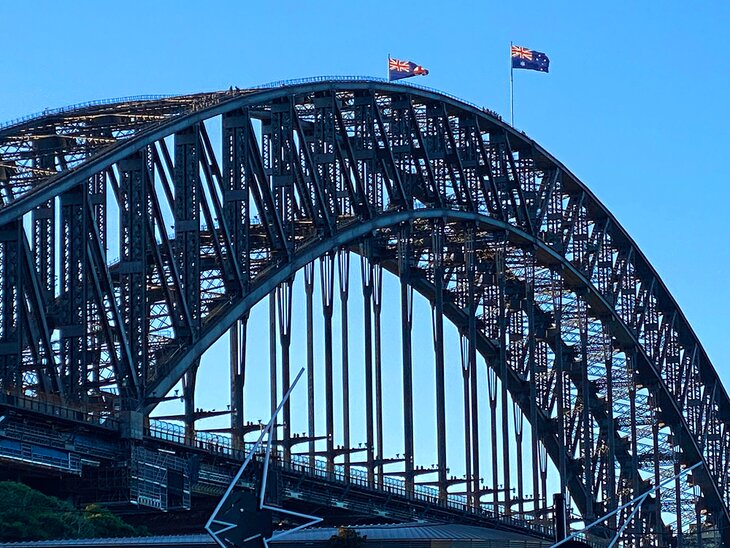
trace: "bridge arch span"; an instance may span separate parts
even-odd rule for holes
[[[640,531],[651,533],[654,545],[663,546],[699,519],[728,534],[728,396],[704,350],[667,288],[628,234],[582,182],[532,140],[503,123],[497,115],[432,91],[382,82],[333,80],[254,90],[242,90],[80,107],[0,128],[0,210],[2,269],[0,328],[2,383],[5,390],[78,404],[148,412],[183,379],[188,429],[195,426],[194,378],[203,352],[224,334],[240,328],[252,306],[274,292],[285,304],[287,285],[297,272],[351,251],[362,255],[369,269],[388,269],[403,279],[403,341],[409,338],[408,286],[427,296],[436,314],[454,322],[463,340],[465,370],[476,371],[479,351],[503,393],[477,394],[477,378],[465,373],[465,402],[474,402],[472,425],[480,407],[515,402],[552,460],[577,510],[586,521],[599,516],[698,461],[704,466],[640,512]],[[500,476],[507,488],[480,489],[478,449],[465,448],[472,469],[464,488],[473,505],[488,500],[506,514],[525,510],[526,481],[542,491],[533,464],[529,478]],[[412,490],[417,481],[409,419],[405,416],[403,477]],[[434,472],[437,486],[445,496],[450,486],[443,454]],[[243,412],[232,397],[232,435],[244,436]],[[503,469],[523,451],[501,441]],[[377,471],[370,433],[365,465],[374,480]],[[412,357],[403,349],[403,381],[407,387]],[[332,466],[342,456],[329,440],[325,453]],[[443,350],[436,345],[436,371],[443,376]],[[520,497],[510,495],[512,483],[519,483]],[[442,329],[434,319],[435,339]]]

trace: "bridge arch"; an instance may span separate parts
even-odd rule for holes
[[[728,397],[700,343],[663,283],[630,237],[584,184],[534,142],[490,113],[433,91],[371,81],[326,81],[263,89],[87,107],[49,115],[0,130],[3,242],[3,383],[6,388],[78,401],[99,390],[145,413],[182,378],[190,375],[203,352],[246,314],[251,307],[317,259],[339,249],[350,248],[404,277],[461,329],[469,347],[482,353],[538,433],[586,520],[640,493],[683,465],[705,462],[692,481],[702,489],[702,503],[718,528],[727,528]],[[642,527],[655,533],[657,546],[669,541],[661,503],[642,513]],[[109,206],[117,202],[120,263],[110,265],[106,254]],[[156,305],[157,320],[175,334],[163,343],[145,319]],[[681,528],[688,484],[677,481],[674,513]],[[106,385],[84,382],[104,358]],[[220,145],[205,129],[219,119]],[[537,409],[534,390],[544,390],[544,409]],[[175,237],[168,237],[165,224],[175,218]],[[406,481],[414,481],[414,472],[405,467]]]

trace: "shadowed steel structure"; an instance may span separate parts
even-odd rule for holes
[[[424,500],[425,486],[433,488],[433,504],[503,519],[539,523],[551,510],[549,469],[556,471],[556,488],[570,497],[569,509],[586,524],[638,496],[688,465],[703,463],[692,475],[645,502],[621,541],[626,546],[708,545],[710,536],[728,542],[729,403],[727,393],[681,310],[636,244],[584,184],[532,140],[505,124],[492,112],[425,88],[352,78],[332,78],[184,96],[132,98],[51,111],[0,128],[0,381],[5,405],[102,425],[127,440],[134,456],[146,450],[143,441],[158,432],[148,414],[181,382],[184,407],[180,443],[196,446],[196,421],[211,415],[195,405],[195,386],[201,355],[227,333],[231,352],[229,454],[244,447],[244,435],[259,428],[244,419],[243,402],[249,312],[256,303],[269,298],[271,402],[289,386],[294,279],[303,270],[307,332],[307,408],[285,404],[277,435],[282,467],[300,474],[334,475],[384,493],[397,475],[403,497]],[[438,452],[433,467],[419,460],[414,441],[413,291],[431,302],[435,415],[431,419]],[[394,419],[383,418],[383,270],[398,276],[400,293],[398,377],[402,388],[402,454],[384,455],[383,438]],[[457,328],[460,340],[463,423],[446,422],[445,319]],[[315,398],[314,293],[321,295],[325,397]],[[363,333],[348,332],[351,256],[359,260]],[[363,339],[364,386],[350,386],[348,339]],[[457,452],[465,477],[448,476],[455,448],[447,447],[446,427],[465,431],[464,444]],[[353,406],[365,417],[365,444],[356,448],[349,438]],[[308,432],[298,437],[291,432],[292,413],[307,414]],[[605,523],[606,538],[628,518],[628,510]],[[334,331],[341,330],[340,356],[334,356]],[[325,429],[318,432],[315,418],[323,416]]]

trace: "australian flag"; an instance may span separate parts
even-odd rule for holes
[[[403,61],[389,57],[388,60],[389,80],[392,81],[415,76],[424,76],[429,74],[429,71],[421,66],[409,61]]]
[[[549,59],[545,53],[540,52],[519,46],[511,45],[511,60],[513,69],[522,69],[535,70],[545,72],[549,72]]]

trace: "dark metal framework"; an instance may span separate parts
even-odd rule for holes
[[[235,446],[254,428],[243,415],[248,316],[253,304],[270,297],[271,402],[289,386],[293,280],[303,269],[306,300],[308,395],[308,435],[292,435],[290,403],[283,409],[283,427],[277,433],[286,460],[302,442],[310,456],[324,456],[329,466],[364,467],[369,484],[378,487],[396,467],[409,492],[421,484],[435,485],[441,498],[461,488],[471,505],[488,504],[497,514],[539,517],[549,509],[548,456],[575,511],[587,522],[634,498],[687,465],[702,461],[701,470],[645,504],[625,538],[626,546],[669,546],[678,534],[714,528],[729,542],[730,401],[708,358],[679,308],[643,254],[604,206],[569,171],[535,143],[486,112],[432,91],[371,81],[330,81],[92,106],[47,114],[0,130],[0,383],[5,393],[41,399],[134,423],[145,417],[182,380],[185,408],[182,420],[191,439],[204,412],[195,406],[195,385],[201,354],[228,332],[231,357],[230,433]],[[432,307],[438,456],[435,468],[420,467],[415,453],[412,332],[414,290],[428,298]],[[383,453],[382,270],[400,277],[403,409],[403,455],[388,459]],[[458,328],[462,349],[465,478],[449,478],[446,445],[446,422],[444,317]],[[361,256],[365,386],[349,386],[348,312],[350,254]],[[315,398],[313,332],[317,278],[323,311],[325,391],[322,409]],[[363,448],[352,447],[349,430],[353,389],[364,402],[367,438]],[[332,355],[335,324],[342,330],[341,357]],[[491,455],[480,454],[480,435],[489,437]],[[325,432],[315,430],[315,414],[324,412]],[[335,424],[342,424],[343,446],[335,446]],[[343,381],[336,399],[335,369]],[[626,514],[606,526],[617,528]]]

